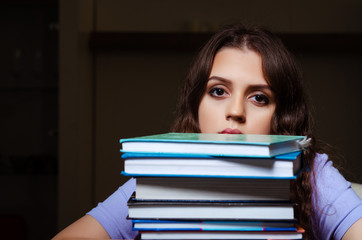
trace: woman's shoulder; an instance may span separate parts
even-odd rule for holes
[[[350,182],[345,179],[338,169],[333,166],[333,162],[329,158],[327,154],[316,154],[314,161],[313,173],[312,175],[315,181],[313,182],[314,189],[312,198],[315,216],[314,217],[315,223],[318,227],[318,235],[323,237],[320,239],[328,239],[333,236],[336,239],[341,239],[344,234],[355,221],[362,217],[361,209],[362,209],[361,201],[357,194],[352,190]]]
[[[331,188],[335,190],[339,188],[343,189],[351,187],[350,186],[350,182],[347,181],[339,171],[333,164],[333,161],[329,159],[328,155],[323,153],[317,153],[314,160],[314,178],[317,185],[323,188],[327,187],[327,189]],[[334,192],[336,191],[331,191]]]
[[[324,167],[325,167],[325,166],[329,161],[329,165],[333,164],[332,163],[329,159],[328,155],[324,153],[316,153],[316,155],[314,159],[314,170],[318,170]]]

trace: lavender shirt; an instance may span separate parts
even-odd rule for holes
[[[350,226],[360,218],[362,217],[362,201],[358,196],[351,188],[350,182],[346,181],[336,168],[332,167],[332,162],[328,161],[328,156],[324,154],[318,154],[315,159],[314,169],[316,177],[317,195],[312,197],[314,209],[317,214],[312,219],[314,225],[318,227],[318,239],[341,239]],[[112,239],[133,239],[137,236],[138,232],[132,230],[132,225],[131,220],[127,220],[128,211],[127,202],[130,197],[136,188],[136,179],[130,179],[114,193],[111,196],[87,213],[95,218],[104,228]]]
[[[319,239],[329,239],[333,236],[333,239],[341,239],[350,226],[360,218],[362,218],[362,202],[358,195],[352,190],[350,182],[346,181],[336,168],[334,168],[331,161],[328,161],[328,156],[324,154],[318,154],[315,159],[314,167],[315,173],[315,178],[317,189],[316,194],[312,196],[313,205],[316,216],[312,220],[314,225],[317,226]]]
[[[94,217],[103,227],[107,232],[112,239],[133,239],[137,236],[138,232],[132,230],[132,221],[127,219],[128,211],[127,202],[136,188],[136,181],[133,177],[123,185],[103,202],[98,204],[97,207],[93,208],[88,214]]]

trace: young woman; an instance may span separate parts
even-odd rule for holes
[[[177,115],[172,131],[181,132],[195,132],[229,134],[269,134],[302,135],[308,136],[311,140],[311,145],[305,152],[306,163],[302,173],[292,185],[292,199],[298,203],[297,216],[299,222],[306,230],[305,239],[358,239],[362,234],[362,201],[350,187],[350,183],[346,181],[332,165],[322,148],[318,148],[316,141],[312,133],[312,119],[304,93],[300,74],[292,57],[277,37],[268,31],[257,28],[247,29],[237,23],[224,28],[213,36],[200,52],[194,63],[184,84],[180,98]],[[135,179],[131,179],[121,187],[105,201],[92,210],[86,215],[59,233],[55,238],[66,237],[112,238],[125,239],[131,239],[136,237],[137,233],[131,230],[131,222],[126,219],[128,213],[127,202],[135,188]]]

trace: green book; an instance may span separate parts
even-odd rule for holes
[[[122,147],[121,152],[139,152],[150,153],[199,154],[217,156],[226,156],[233,157],[237,156],[260,157],[270,157],[291,152],[300,151],[301,147],[299,142],[305,138],[304,136],[278,135],[262,135],[240,134],[222,134],[200,133],[165,133],[161,134],[122,139],[120,141]]]

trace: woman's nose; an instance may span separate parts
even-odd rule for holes
[[[232,99],[231,99],[229,107],[227,110],[226,115],[226,119],[236,121],[242,123],[246,120],[244,103],[243,103],[242,99],[238,98],[234,98]]]

